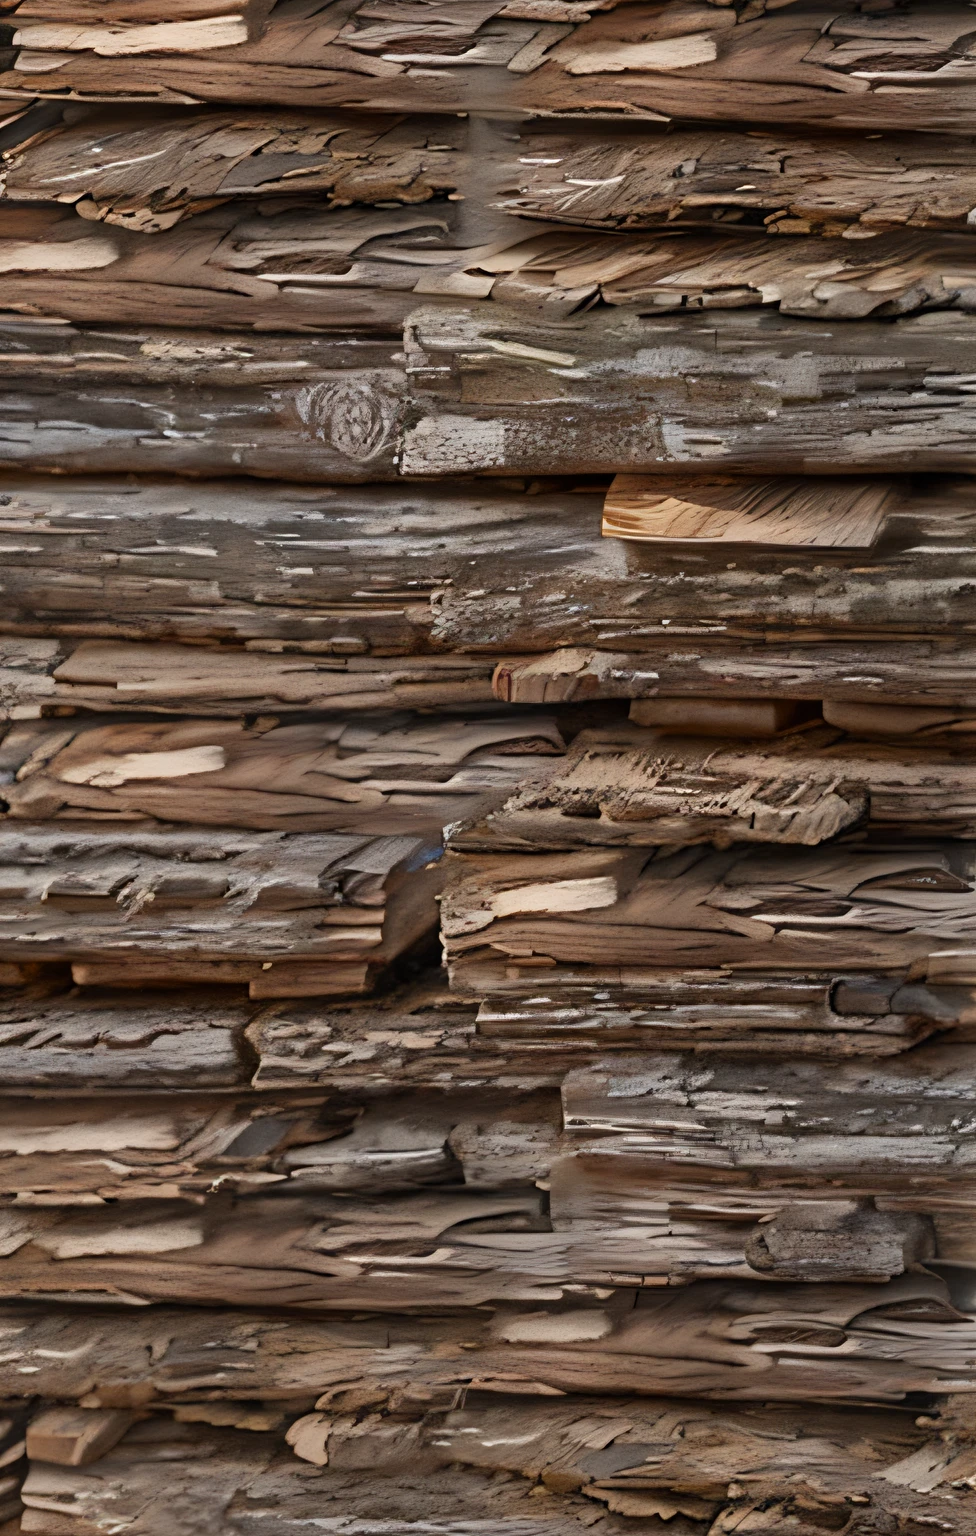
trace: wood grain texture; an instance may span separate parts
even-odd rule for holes
[[[914,0],[893,15],[860,13],[856,0],[800,0],[784,8],[714,7],[701,0],[664,0],[643,7],[611,6],[604,15],[560,1],[494,0],[441,20],[394,9],[377,17],[367,4],[320,6],[302,1],[277,6],[259,40],[168,57],[160,52],[106,60],[92,48],[76,53],[25,44],[12,58],[0,86],[10,98],[58,93],[80,99],[249,104],[523,114],[666,120],[746,121],[873,131],[916,129],[971,133],[974,122],[970,15],[962,0],[945,0],[937,6]]]
[[[548,1398],[556,1394],[673,1396],[741,1402],[834,1402],[898,1404],[911,1392],[972,1391],[972,1320],[952,1304],[947,1284],[933,1275],[905,1275],[883,1285],[813,1285],[714,1280],[671,1290],[619,1290],[605,1298],[581,1296],[568,1312],[504,1308],[491,1321],[452,1318],[361,1321],[343,1318],[286,1322],[276,1314],[135,1309],[129,1312],[80,1314],[53,1304],[41,1310],[5,1306],[2,1319],[11,1332],[8,1369],[34,1365],[31,1384],[35,1394],[117,1407],[128,1402],[253,1400],[327,1407],[333,1390],[368,1389],[375,1401],[427,1399],[432,1392],[470,1387]],[[52,1363],[48,1349],[76,1351]]]
[[[856,970],[884,969],[938,980],[940,952],[953,953],[959,976],[971,964],[973,879],[970,844],[897,844],[890,836],[877,847],[859,842],[819,848],[735,848],[722,852],[692,848],[647,854],[646,850],[580,851],[569,854],[449,854],[451,881],[442,901],[442,928],[448,957],[488,948],[503,955],[607,966],[727,966],[734,970],[793,971],[844,966]]]
[[[976,311],[976,244],[970,237],[913,231],[884,234],[867,241],[814,238],[767,240],[755,235],[680,231],[627,234],[513,227],[504,214],[482,220],[477,231],[465,230],[465,215],[452,203],[327,209],[292,198],[252,205],[234,200],[157,233],[126,227],[93,231],[90,217],[54,205],[0,206],[0,257],[6,312],[86,323],[138,324],[148,309],[159,323],[223,330],[390,333],[405,324],[419,298],[471,299],[474,313],[489,320],[498,301],[516,317],[553,322],[606,306],[656,313],[764,308],[816,320],[845,321],[957,310],[968,315]]]
[[[510,715],[420,717],[401,714],[345,716],[331,722],[280,725],[267,718],[251,730],[236,720],[125,723],[91,726],[87,720],[25,723],[6,735],[0,748],[0,761],[14,780],[6,789],[7,816],[29,820],[96,820],[105,822],[210,825],[265,831],[349,832],[438,835],[444,822],[465,814],[498,784],[517,783],[542,760],[565,749],[553,717]]]
[[[605,120],[597,132],[566,132],[540,120],[501,126],[475,118],[330,113],[275,107],[204,111],[133,103],[125,108],[61,106],[53,99],[25,110],[2,130],[3,194],[7,201],[71,203],[86,219],[155,232],[223,200],[299,194],[325,208],[385,201],[412,207],[435,201],[438,216],[462,212],[469,227],[494,212],[596,230],[706,229],[721,232],[868,236],[887,230],[971,231],[969,216],[976,201],[971,139],[907,133],[874,136],[678,127],[621,130]],[[476,205],[450,210],[443,199],[473,192]]]
[[[164,827],[147,830],[103,828],[90,822],[71,829],[41,822],[6,832],[8,923],[0,946],[8,957],[108,963],[124,973],[128,961],[145,958],[156,965],[158,981],[169,971],[173,979],[249,981],[253,996],[289,996],[300,978],[310,976],[305,990],[339,993],[367,990],[378,972],[432,937],[436,927],[435,893],[440,889],[440,837],[427,835],[309,834]]]

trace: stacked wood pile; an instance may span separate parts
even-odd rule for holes
[[[976,1536],[976,62],[976,18],[963,0],[0,0],[0,1536],[712,1536]]]

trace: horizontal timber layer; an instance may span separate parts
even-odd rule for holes
[[[904,1410],[741,1404],[731,1419],[727,1409],[673,1400],[571,1397],[538,1401],[472,1392],[454,1407],[449,1399],[394,1406],[351,1389],[331,1394],[327,1408],[304,1412],[299,1404],[175,1402],[140,1417],[135,1410],[34,1402],[26,1422],[27,1475],[20,1529],[29,1536],[74,1536],[124,1520],[137,1536],[194,1536],[215,1526],[232,1536],[301,1536],[311,1519],[325,1536],[581,1536],[598,1521],[605,1536],[624,1536],[637,1516],[682,1535],[734,1529],[750,1518],[781,1521],[801,1536],[824,1530],[824,1521],[857,1519],[860,1536],[887,1536],[894,1520],[909,1529],[913,1514],[949,1525],[967,1517],[973,1499],[967,1484],[974,1461],[966,1412],[958,1398],[921,1427]],[[6,1451],[25,1441],[24,1413],[14,1410]]]
[[[0,400],[0,467],[90,473],[173,471],[203,476],[248,473],[263,477],[356,482],[470,474],[605,474],[618,471],[659,472],[664,464],[766,474],[969,470],[974,464],[972,369],[976,316],[941,312],[892,321],[816,322],[774,314],[735,313],[646,318],[622,310],[545,323],[500,305],[483,312],[442,301],[412,312],[403,332],[389,338],[264,335],[232,336],[138,327],[121,330],[17,320],[0,324],[4,385]]]
[[[732,479],[676,470],[653,477],[618,476],[606,497],[600,481],[479,479],[397,486],[300,485],[253,480],[243,496],[239,482],[7,474],[0,482],[0,535],[4,599],[0,631],[9,635],[276,642],[312,654],[393,656],[438,650],[529,653],[565,645],[643,646],[676,633],[710,640],[789,633],[794,641],[815,643],[826,634],[908,638],[948,630],[960,637],[974,630],[971,587],[976,575],[976,512],[969,479]],[[18,665],[10,651],[2,681],[11,688]]]
[[[603,1300],[583,1294],[562,1313],[509,1304],[487,1317],[376,1319],[283,1320],[280,1314],[135,1309],[115,1314],[97,1306],[88,1316],[53,1304],[40,1311],[10,1305],[0,1319],[8,1334],[1,1382],[8,1394],[23,1392],[23,1367],[30,1367],[30,1392],[66,1400],[83,1397],[90,1406],[253,1399],[311,1405],[338,1388],[425,1399],[467,1387],[550,1397],[554,1392],[647,1397],[674,1395],[740,1402],[869,1403],[896,1405],[914,1393],[971,1392],[976,1386],[971,1363],[975,1322],[952,1304],[947,1284],[932,1274],[912,1274],[881,1284],[772,1285],[763,1281],[698,1282],[682,1289],[619,1290]]]
[[[148,311],[160,323],[219,330],[391,334],[404,325],[418,302],[471,300],[474,318],[490,325],[496,304],[504,305],[509,318],[553,324],[592,309],[591,324],[605,316],[605,306],[655,314],[768,308],[813,321],[850,321],[944,311],[976,312],[976,240],[962,235],[903,230],[860,241],[811,237],[779,239],[719,230],[621,233],[519,225],[503,215],[484,216],[476,231],[466,230],[456,204],[325,210],[291,199],[257,205],[233,201],[157,234],[117,227],[93,228],[90,220],[55,204],[0,206],[0,255],[4,312],[86,324],[139,324]]]
[[[184,28],[174,38],[176,50],[117,57],[119,44],[79,32],[67,46],[65,29],[25,30],[0,78],[0,90],[11,99],[62,95],[80,99],[364,108],[519,115],[761,122],[849,129],[972,131],[976,120],[976,66],[971,55],[972,17],[964,0],[910,0],[893,15],[862,12],[856,0],[797,0],[789,7],[713,6],[700,0],[614,6],[601,15],[571,0],[497,0],[444,17],[385,7],[378,16],[366,0],[322,6],[313,0],[276,6],[260,39],[227,46],[187,52]]]
[[[689,735],[624,726],[582,732],[574,742],[569,761],[537,762],[535,777],[493,797],[493,808],[477,820],[450,828],[450,846],[459,849],[566,850],[582,846],[657,846],[709,842],[721,848],[738,843],[815,845],[862,826],[876,834],[976,837],[976,777],[968,735],[957,734],[955,749],[942,737],[910,744],[899,738],[866,742],[828,725],[795,726],[774,740],[695,735],[693,707],[689,702]]]
[[[65,115],[54,100],[30,106],[0,131],[5,202],[71,204],[87,220],[143,232],[157,232],[225,201],[290,196],[320,210],[382,203],[449,216],[483,242],[482,222],[492,212],[610,232],[698,227],[780,234],[867,235],[903,228],[972,233],[969,215],[976,202],[971,139],[912,134],[802,136],[788,131],[737,132],[724,128],[623,130],[602,122],[598,134],[530,122],[516,132],[466,118],[302,111],[290,109],[199,110],[132,105],[124,109],[70,106]],[[464,210],[451,206],[452,194],[463,194]]]

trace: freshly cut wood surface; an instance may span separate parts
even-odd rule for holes
[[[967,1515],[971,1497],[965,1485],[973,1455],[961,1414],[945,1415],[939,1431],[915,1425],[905,1412],[849,1408],[742,1405],[735,1411],[673,1399],[565,1398],[541,1404],[515,1396],[479,1400],[471,1393],[462,1407],[401,1405],[391,1417],[375,1406],[356,1412],[354,1394],[338,1392],[327,1409],[296,1414],[294,1407],[179,1402],[134,1424],[117,1446],[89,1467],[68,1468],[30,1458],[21,1528],[38,1536],[70,1536],[80,1522],[127,1518],[140,1536],[173,1532],[174,1505],[187,1532],[207,1527],[217,1513],[228,1531],[247,1533],[273,1519],[275,1531],[288,1536],[306,1529],[310,1507],[326,1536],[426,1536],[451,1530],[461,1536],[577,1536],[597,1520],[605,1531],[621,1536],[640,1515],[687,1534],[713,1518],[731,1529],[749,1519],[788,1520],[798,1531],[818,1529],[808,1519],[845,1517],[853,1509],[864,1536],[882,1536],[892,1520],[906,1522],[935,1508],[948,1518]],[[99,1409],[73,1410],[94,1420]]]
[[[580,846],[672,845],[708,841],[721,848],[740,842],[816,845],[858,826],[869,826],[875,835],[976,837],[976,781],[966,735],[957,737],[957,748],[863,741],[829,726],[797,727],[773,741],[731,740],[697,735],[690,720],[688,736],[625,727],[582,732],[575,740],[568,761],[551,763],[549,774],[538,772],[477,820],[452,828],[450,842],[454,848],[567,849]]]
[[[641,541],[673,540],[819,548],[865,548],[874,545],[892,514],[901,509],[904,494],[900,482],[818,478],[760,481],[735,480],[728,477],[698,482],[683,495],[681,486],[665,489],[660,478],[621,475],[614,478],[604,504],[603,532],[606,536]]]
[[[531,113],[660,121],[675,117],[701,121],[765,123],[874,131],[915,129],[970,133],[976,121],[976,98],[970,49],[971,17],[963,0],[911,0],[894,15],[861,12],[856,0],[798,0],[788,7],[714,6],[699,0],[612,6],[602,15],[574,3],[498,0],[443,17],[385,8],[378,15],[368,3],[319,5],[313,0],[277,5],[260,40],[193,53],[133,55],[121,61],[89,52],[60,52],[41,35],[21,48],[0,80],[0,88],[11,97],[58,94],[84,99],[257,104],[458,112],[475,108],[486,115]]]
[[[718,852],[693,848],[651,854],[643,850],[579,851],[568,854],[449,854],[449,883],[441,902],[442,931],[448,957],[489,949],[498,958],[538,957],[577,966],[693,967],[726,966],[736,971],[892,970],[920,980],[939,971],[939,954],[954,954],[955,980],[976,973],[976,951],[971,947],[976,917],[976,868],[972,843],[897,843],[891,834],[878,847],[863,843],[800,849],[771,846]]]
[[[565,747],[554,718],[524,714],[420,717],[404,711],[384,715],[360,714],[328,722],[280,725],[271,716],[250,728],[234,720],[149,721],[92,726],[86,720],[26,723],[8,732],[0,746],[0,761],[15,780],[6,790],[7,816],[29,820],[86,820],[206,825],[277,831],[400,833],[411,831],[437,836],[443,824],[469,813],[486,791],[517,782]]]
[[[0,832],[0,860],[6,868],[6,922],[0,949],[5,957],[78,961],[102,962],[125,972],[128,959],[155,962],[158,982],[179,981],[181,963],[188,967],[187,980],[207,980],[210,964],[231,962],[231,974],[215,973],[212,980],[250,981],[252,996],[289,996],[289,960],[307,963],[325,992],[362,991],[377,972],[433,936],[437,922],[434,897],[441,885],[439,835],[384,836],[230,831],[215,829],[63,827],[40,823]]]
[[[253,1401],[327,1408],[335,1391],[369,1390],[375,1401],[427,1398],[438,1389],[472,1387],[549,1398],[555,1393],[690,1397],[741,1402],[867,1403],[896,1405],[915,1392],[972,1392],[973,1319],[952,1304],[947,1283],[931,1274],[912,1274],[884,1284],[771,1285],[763,1281],[700,1282],[673,1290],[619,1290],[605,1298],[582,1294],[567,1308],[500,1307],[493,1318],[375,1319],[283,1320],[280,1313],[135,1308],[115,1313],[100,1305],[88,1315],[52,1304],[43,1309],[4,1306],[9,1374],[31,1365],[31,1392],[66,1402],[83,1396],[90,1407],[135,1396],[141,1407],[160,1400]]]
[[[639,540],[600,539],[601,484],[578,479],[513,482],[494,479],[367,487],[252,481],[244,498],[236,481],[17,474],[0,481],[0,535],[4,588],[0,628],[6,635],[283,641],[322,654],[395,655],[437,650],[527,653],[594,641],[639,646],[677,634],[703,639],[780,633],[815,642],[832,633],[917,636],[949,629],[957,637],[973,630],[971,587],[976,575],[976,513],[968,478],[864,480],[864,499],[884,499],[884,520],[867,562],[859,549],[814,544],[739,545],[732,551],[721,541],[663,539],[646,548]],[[722,483],[677,469],[648,484],[648,493],[700,505],[721,496],[754,498],[757,482]],[[820,496],[833,482],[803,480],[801,496]],[[7,640],[3,676],[12,679],[16,670]],[[619,505],[620,476],[606,504]]]

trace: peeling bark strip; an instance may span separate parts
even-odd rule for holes
[[[954,1444],[955,1420],[944,1421],[939,1435],[914,1425],[907,1414],[880,1415],[859,1409],[741,1406],[735,1411],[667,1399],[656,1404],[616,1398],[550,1400],[543,1405],[514,1396],[482,1406],[402,1406],[391,1420],[373,1406],[356,1414],[351,1391],[334,1394],[327,1409],[299,1414],[277,1405],[182,1403],[136,1420],[133,1410],[59,1407],[35,1410],[26,1428],[30,1455],[21,1530],[41,1536],[66,1536],[82,1521],[97,1528],[124,1518],[140,1536],[162,1536],[178,1510],[182,1531],[196,1531],[219,1518],[221,1531],[249,1533],[270,1525],[284,1536],[307,1529],[309,1508],[325,1536],[580,1536],[598,1519],[603,1531],[621,1536],[635,1514],[695,1528],[714,1517],[721,1533],[752,1517],[784,1519],[801,1531],[808,1517],[857,1518],[859,1532],[876,1536],[923,1513],[969,1470],[972,1454]],[[66,1447],[92,1436],[96,1426],[116,1439],[98,1458],[68,1463]],[[735,1480],[739,1464],[750,1466],[748,1483]],[[544,1518],[533,1493],[544,1490]]]
[[[658,846],[710,842],[719,849],[739,843],[817,845],[859,827],[901,836],[976,838],[976,773],[963,736],[956,754],[944,747],[860,742],[827,725],[796,729],[774,741],[739,741],[695,735],[692,717],[687,736],[632,727],[583,732],[575,739],[568,762],[555,761],[517,788],[480,819],[450,828],[450,845],[456,849],[567,850],[582,846]]]
[[[562,963],[673,968],[677,964],[788,972],[842,967],[903,971],[916,980],[945,978],[942,966],[950,960],[955,980],[976,975],[976,878],[972,844],[893,845],[890,841],[879,847],[857,843],[813,849],[774,847],[717,852],[691,847],[678,852],[635,850],[541,854],[449,854],[450,879],[441,904],[442,929],[448,958],[489,949],[499,957],[539,957]]]
[[[214,638],[274,643],[313,654],[393,656],[434,650],[531,653],[566,644],[641,647],[677,634],[698,639],[780,634],[811,644],[826,635],[964,635],[974,628],[971,590],[976,574],[976,513],[968,479],[824,479],[739,481],[677,472],[648,479],[618,476],[607,495],[579,480],[513,483],[489,479],[393,486],[294,485],[254,481],[242,497],[238,482],[6,474],[0,484],[0,552],[3,562],[0,634],[166,640]],[[0,677],[14,677],[16,647],[5,643]],[[39,646],[56,651],[56,641],[20,646],[24,667]],[[846,728],[864,732],[864,714]]]
[[[224,44],[228,32],[210,22],[204,45],[195,49],[185,25],[166,38],[141,35],[156,52],[139,53],[140,37],[130,38],[124,59],[110,56],[126,44],[71,29],[25,27],[11,66],[0,77],[0,88],[9,98],[42,95],[89,99],[305,106],[620,118],[763,122],[847,129],[972,131],[976,117],[969,8],[960,0],[911,0],[893,13],[863,13],[857,0],[797,0],[787,8],[744,4],[717,7],[702,0],[667,0],[638,7],[607,2],[605,12],[566,0],[494,0],[456,12],[417,15],[413,7],[384,7],[381,13],[363,0],[322,6],[306,1],[274,8],[263,36],[253,41]]]
[[[410,316],[405,354],[390,350],[398,341],[286,336],[206,337],[195,331],[110,330],[26,322],[3,324],[4,395],[0,399],[0,467],[95,472],[168,470],[196,474],[250,473],[310,481],[497,474],[659,472],[665,463],[762,474],[965,470],[973,464],[971,358],[976,318],[937,313],[900,321],[820,326],[778,315],[654,318],[593,314],[559,325],[536,322],[500,306],[493,320],[445,303]]]

